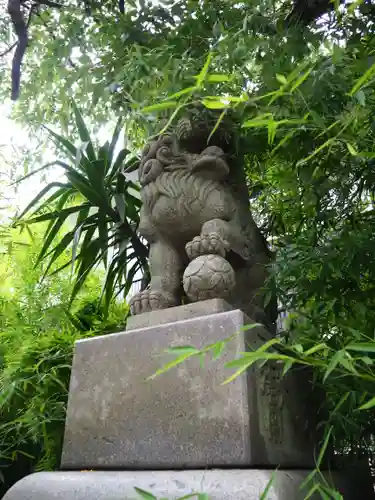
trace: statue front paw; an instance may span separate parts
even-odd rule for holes
[[[211,254],[219,255],[224,258],[229,248],[229,245],[227,241],[223,240],[218,233],[209,233],[211,234],[198,236],[191,241],[186,244],[185,250],[190,260],[192,260],[199,256]]]
[[[149,289],[143,291],[136,294],[131,298],[129,302],[130,310],[132,315],[136,315],[140,314],[154,310],[161,309],[165,309],[177,305],[177,300],[172,294],[165,293],[158,291],[154,291]]]

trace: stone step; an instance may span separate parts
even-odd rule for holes
[[[30,475],[20,481],[8,491],[3,500],[141,500],[141,496],[135,491],[136,487],[151,493],[158,499],[176,500],[191,493],[203,493],[207,495],[208,500],[259,500],[272,478],[273,472],[268,470],[191,470],[189,471],[123,471],[119,472],[109,471],[81,472],[44,472]],[[286,471],[278,470],[274,474],[271,486],[267,493],[266,500],[304,500],[313,483],[303,490],[298,489],[302,482],[307,476],[309,471],[290,470]],[[344,500],[365,499],[359,492],[355,495],[343,488]],[[308,498],[318,500],[322,497],[317,493]]]

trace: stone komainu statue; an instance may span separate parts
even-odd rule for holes
[[[231,140],[224,131],[214,135],[214,139],[207,146],[207,141],[214,124],[197,119],[186,118],[180,122],[174,133],[163,135],[146,147],[140,163],[139,176],[143,206],[141,210],[139,232],[150,244],[149,258],[151,275],[150,285],[131,299],[131,313],[136,314],[156,309],[162,309],[178,305],[182,302],[193,302],[210,298],[224,298],[234,306],[240,308],[252,319],[263,323],[273,331],[276,318],[274,300],[265,309],[263,288],[267,275],[267,265],[271,262],[272,255],[250,212],[248,192],[241,160],[233,151]]]

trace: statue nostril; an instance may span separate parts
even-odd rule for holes
[[[152,168],[152,160],[149,160],[149,161],[145,163],[143,171],[143,174],[146,175],[149,173]]]

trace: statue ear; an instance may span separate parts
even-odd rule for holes
[[[197,175],[206,179],[218,180],[222,180],[228,177],[229,173],[229,166],[224,158],[224,154],[220,154],[216,151],[210,151],[211,148],[207,148],[193,163],[192,168],[192,172]]]

